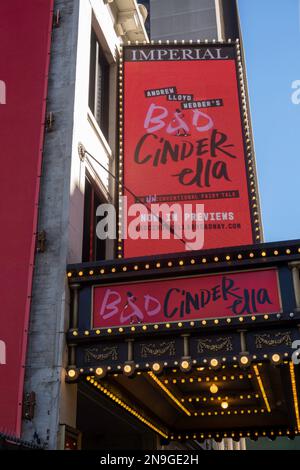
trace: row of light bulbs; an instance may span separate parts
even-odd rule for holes
[[[225,322],[228,325],[236,323],[253,322],[257,320],[277,320],[283,318],[282,313],[274,313],[272,314],[265,314],[251,315],[236,317],[230,317],[202,320],[189,321],[154,324],[139,324],[123,327],[114,327],[106,328],[101,330],[98,328],[90,330],[85,330],[81,332],[76,329],[70,330],[71,335],[76,338],[80,338],[84,336],[115,335],[132,333],[139,334],[142,332],[150,332],[164,329],[192,327],[208,327],[215,326],[224,327]],[[290,312],[288,316],[293,319],[295,315],[294,312]]]
[[[191,359],[183,359],[179,364],[180,370],[184,372],[189,372],[193,365]],[[128,376],[133,375],[136,370],[136,365],[133,363],[128,363],[123,366],[123,373]],[[249,367],[251,364],[251,360],[250,356],[246,355],[241,355],[238,360],[241,366],[245,367]],[[110,368],[102,367],[97,367],[96,369],[90,368],[90,372],[94,372],[99,377],[104,377]],[[151,369],[155,374],[159,374],[163,371],[164,363],[156,362],[151,365]],[[274,365],[278,365],[283,361],[283,357],[279,353],[275,353],[270,357],[271,361]],[[78,377],[78,369],[70,367],[67,372],[68,378],[70,379],[74,379]],[[210,367],[215,370],[221,367],[221,360],[214,358],[209,361]],[[241,374],[238,378],[242,379],[245,377]],[[177,383],[177,379],[173,379],[173,383]],[[211,379],[207,377],[207,382]],[[181,379],[181,381],[185,381],[185,379]],[[195,379],[199,381],[200,378]]]
[[[253,252],[235,255],[225,255],[224,260],[218,256],[214,256],[211,261],[204,257],[197,261],[195,258],[188,260],[168,261],[166,266],[165,264],[157,261],[152,267],[158,269],[167,267],[172,268],[177,266],[182,267],[189,264],[193,265],[200,264],[206,264],[210,262],[218,263],[224,261],[228,262],[244,260],[248,258],[253,259],[256,257],[266,258],[267,257],[279,256],[281,252],[277,249],[270,251],[262,251],[258,253]],[[86,272],[82,270],[76,271],[68,271],[67,276],[69,279],[74,277],[94,276],[108,274],[114,274],[120,272],[127,272],[131,270],[135,271],[142,270],[147,270],[151,269],[151,265],[148,263],[144,264],[135,264],[132,266],[115,266],[108,268],[100,268],[100,270],[90,269]],[[285,248],[281,255],[291,255],[293,251],[289,248]],[[297,247],[297,253],[300,254],[300,247]],[[121,254],[119,258],[123,258]],[[121,271],[118,271],[119,267]]]

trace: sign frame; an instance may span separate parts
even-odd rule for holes
[[[249,268],[241,271],[235,270],[228,272],[227,275],[242,275],[248,273],[259,273],[269,271],[274,271],[276,275],[276,287],[280,308],[270,312],[265,311],[260,313],[252,313],[240,315],[236,315],[229,314],[228,316],[222,315],[217,315],[213,316],[205,315],[200,317],[201,313],[199,311],[199,318],[168,319],[164,321],[159,320],[151,322],[147,321],[139,323],[111,325],[102,325],[95,326],[94,322],[95,294],[95,289],[100,288],[110,287],[115,289],[122,286],[128,286],[129,289],[132,286],[138,286],[141,284],[162,283],[170,281],[174,281],[174,276],[166,277],[162,279],[151,279],[139,281],[139,280],[122,281],[116,284],[104,283],[100,285],[93,285],[91,289],[91,308],[90,329],[92,330],[112,328],[117,329],[121,327],[140,326],[146,325],[151,327],[156,324],[165,327],[167,323],[171,326],[177,326],[178,322],[188,323],[188,321],[196,322],[220,320],[224,320],[228,319],[233,320],[242,316],[244,320],[254,315],[258,319],[264,315],[269,313],[274,314],[283,313],[282,300],[282,296],[279,279],[279,273],[277,267],[262,268],[253,269]],[[226,275],[226,271],[218,271],[208,274],[195,274],[191,275],[183,274],[176,277],[175,282],[185,280],[192,280],[196,279],[200,282],[202,278],[206,279],[210,277],[213,278]]]
[[[181,41],[157,42],[151,41],[151,44],[143,44],[139,43],[131,44],[121,47],[121,52],[119,72],[119,165],[118,192],[118,232],[117,255],[119,259],[125,258],[125,246],[126,240],[122,240],[122,228],[123,210],[121,197],[125,195],[127,189],[132,192],[132,188],[127,188],[125,178],[124,167],[126,164],[126,156],[124,150],[126,134],[125,109],[126,104],[125,99],[125,89],[124,64],[126,60],[126,56],[132,48],[152,49],[189,48],[216,48],[230,51],[235,62],[236,66],[236,79],[241,123],[243,147],[243,154],[245,165],[245,174],[247,182],[247,189],[250,214],[250,220],[252,236],[251,244],[261,243],[263,240],[263,231],[262,227],[255,158],[249,111],[246,82],[241,50],[239,39],[235,42],[229,41],[225,42],[187,42]],[[234,241],[230,246],[236,245]],[[142,256],[149,254],[145,252]]]

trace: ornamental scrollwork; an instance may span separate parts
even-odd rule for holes
[[[118,346],[110,346],[112,347],[107,347],[99,348],[95,347],[89,348],[85,350],[85,362],[100,361],[110,359],[114,361],[118,359]]]
[[[290,332],[277,332],[279,333],[271,334],[273,333],[257,334],[255,336],[255,345],[257,349],[261,349],[264,347],[268,346],[273,347],[278,346],[283,344],[287,346],[291,347],[292,343],[291,335]]]
[[[216,339],[199,339],[197,343],[197,353],[203,353],[206,351],[216,352],[223,351],[232,351],[233,349],[232,338],[230,337],[220,337]]]
[[[164,342],[157,344],[141,344],[141,357],[146,358],[150,356],[161,356],[167,354],[170,356],[175,356],[175,341],[172,341],[168,342]]]

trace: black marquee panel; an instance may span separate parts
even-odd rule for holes
[[[299,295],[300,240],[288,242],[273,243],[202,252],[192,252],[160,257],[159,261],[150,257],[127,260],[118,260],[68,266],[67,275],[71,291],[70,329],[67,334],[69,350],[69,363],[66,376],[67,382],[84,381],[87,387],[93,387],[101,396],[113,401],[116,407],[121,407],[148,426],[166,441],[179,440],[232,437],[237,440],[241,437],[256,439],[260,436],[276,437],[286,435],[292,437],[300,433],[300,416],[298,398],[300,387],[297,352],[300,339],[300,307],[297,303]],[[213,318],[199,318],[178,320],[167,323],[132,323],[121,326],[92,328],[93,286],[117,286],[122,283],[155,281],[217,274],[240,273],[275,267],[278,274],[278,289],[282,308],[270,313],[251,314],[240,316],[218,316],[218,311]]]

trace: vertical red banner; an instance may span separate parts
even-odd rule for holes
[[[35,235],[37,223],[40,175],[43,143],[52,22],[53,8],[53,0],[10,0],[0,2],[0,149],[2,162],[0,178],[0,208],[1,220],[0,243],[0,257],[1,261],[0,280],[1,303],[0,318],[0,431],[20,436],[21,418],[28,327],[35,247]]]
[[[149,232],[149,222],[151,218],[140,217],[140,233],[148,232],[148,239],[132,239],[130,232],[119,249],[125,257],[152,255],[163,253],[182,252],[189,248],[184,231],[189,225],[195,233],[204,232],[204,243],[200,248],[206,249],[251,244],[260,240],[254,168],[250,150],[246,150],[244,119],[241,111],[242,105],[239,79],[237,45],[172,45],[128,46],[124,47],[123,70],[123,189],[129,209],[134,203],[142,202],[150,209],[155,203],[168,205],[157,226],[161,229],[162,223],[171,225],[177,238],[171,235],[170,239],[152,239]],[[181,218],[173,217],[171,206],[175,204],[181,209]],[[203,213],[196,214],[196,204],[203,204]],[[129,213],[128,226],[134,221],[135,216]]]

